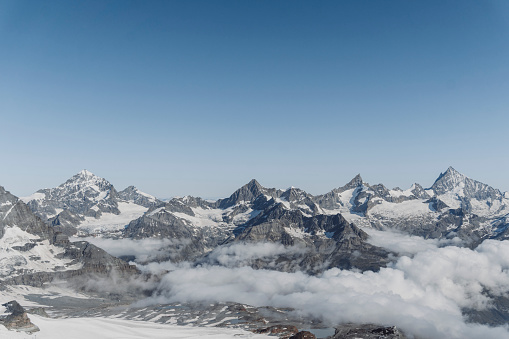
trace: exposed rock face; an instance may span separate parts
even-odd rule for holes
[[[16,301],[11,301],[7,303],[2,304],[6,309],[9,314],[6,316],[0,316],[0,321],[6,328],[10,330],[21,331],[31,333],[39,331],[39,328],[31,322],[27,314],[22,306]]]
[[[308,331],[301,331],[295,334],[288,338],[291,339],[316,339],[316,336],[310,332]]]
[[[334,215],[319,215],[307,217],[297,210],[287,210],[283,204],[276,204],[248,222],[246,226],[240,228],[240,233],[231,241],[240,242],[275,242],[287,246],[298,246],[302,249],[291,255],[286,254],[276,259],[280,266],[275,266],[280,270],[288,270],[288,263],[298,263],[298,269],[314,273],[333,267],[344,268],[342,269],[357,268],[363,270],[377,270],[388,262],[388,252],[380,248],[371,245],[366,242],[368,235],[356,226],[347,222],[340,214]],[[257,268],[263,268],[262,262],[256,261]]]
[[[337,327],[334,336],[331,337],[331,339],[376,339],[406,339],[407,337],[400,331],[395,326],[387,327],[381,327],[377,325],[363,324],[345,324]]]
[[[279,337],[280,338],[293,338],[293,336],[299,332],[297,327],[293,325],[274,325],[269,327],[260,329],[254,330],[255,333],[262,334],[274,335]]]
[[[41,286],[46,282],[56,279],[68,279],[74,277],[86,275],[107,275],[112,274],[129,276],[137,273],[136,268],[117,258],[110,255],[101,249],[86,242],[71,243],[65,235],[57,232],[38,217],[34,215],[25,203],[0,187],[0,249],[3,253],[0,263],[0,277],[4,284],[22,284],[36,286]]]
[[[76,225],[78,225],[86,219],[82,216],[72,212],[68,210],[64,210],[64,211],[58,214],[54,217],[49,219],[48,222],[53,227],[55,231],[60,232],[68,236],[72,236],[76,234],[77,230]]]
[[[118,193],[118,197],[123,200],[130,201],[134,203],[148,208],[156,206],[161,204],[163,202],[158,199],[146,193],[139,191],[135,186],[130,186]]]
[[[228,238],[229,234],[228,228],[209,226],[195,227],[186,219],[175,215],[174,213],[184,214],[194,218],[194,213],[191,208],[174,201],[152,210],[141,217],[129,223],[123,231],[123,236],[134,239],[152,238],[167,239],[171,239],[172,243],[172,249],[167,251],[167,256],[159,256],[157,260],[160,261],[171,260],[176,262],[181,261],[191,261],[223,242]]]
[[[273,189],[267,189],[263,187],[254,179],[247,184],[243,186],[238,190],[232,194],[229,198],[225,199],[220,199],[217,203],[219,208],[224,209],[231,207],[239,203],[244,202],[252,202],[261,195],[266,195],[272,197],[276,197],[278,194],[277,190]]]
[[[52,228],[43,222],[33,214],[26,204],[0,186],[0,238],[4,236],[6,226],[15,225],[29,233],[40,237],[44,239],[51,239],[54,232]]]

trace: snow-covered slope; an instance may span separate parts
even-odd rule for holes
[[[40,190],[30,196],[22,198],[36,214],[61,231],[68,235],[72,235],[78,232],[86,235],[107,232],[116,232],[120,230],[131,221],[141,216],[151,207],[161,203],[158,199],[131,186],[118,193],[113,185],[103,178],[97,176],[86,170],[82,170],[64,183],[55,188]]]
[[[58,247],[50,243],[50,240],[31,234],[15,226],[9,227],[4,227],[4,234],[0,241],[0,278],[12,277],[29,273],[42,272],[52,272],[70,270],[77,270],[82,267],[82,263],[74,261],[70,258],[62,258],[66,250],[62,247]]]
[[[71,243],[65,235],[55,232],[54,228],[44,222],[32,212],[24,202],[0,186],[0,284],[18,284],[39,285],[54,279],[64,279],[85,274],[106,275],[113,271],[120,275],[124,274],[128,275],[138,273],[135,268],[103,251],[95,246],[83,241]]]
[[[175,338],[182,339],[186,338],[191,339],[207,338],[210,339],[221,339],[250,338],[254,339],[271,338],[275,337],[262,334],[256,334],[240,329],[209,327],[203,327],[183,326],[142,321],[108,318],[77,318],[57,319],[47,318],[32,314],[30,317],[33,323],[39,327],[40,331],[30,335],[23,332],[10,331],[0,324],[0,338],[24,339],[28,338],[51,339],[91,339],[130,338],[134,339],[151,338],[171,339]]]

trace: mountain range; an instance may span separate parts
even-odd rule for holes
[[[153,260],[193,261],[204,257],[219,246],[228,246],[240,242],[244,243],[269,242],[301,248],[292,258],[281,257],[276,259],[280,265],[275,269],[304,269],[312,273],[332,267],[370,269],[376,269],[386,264],[389,253],[369,244],[368,235],[362,229],[393,230],[426,238],[451,240],[463,246],[474,247],[485,239],[504,239],[508,238],[509,194],[467,177],[449,166],[428,189],[416,183],[406,190],[397,188],[389,189],[382,184],[370,185],[358,175],[345,185],[325,194],[314,196],[293,186],[285,190],[264,187],[254,179],[234,192],[228,198],[212,201],[190,196],[174,198],[164,202],[131,186],[118,192],[112,184],[86,170],[80,172],[56,188],[42,189],[28,197],[21,198],[32,211],[56,231],[67,235],[87,236],[92,235],[115,239],[171,239],[173,246]],[[265,267],[264,262],[256,262],[252,266]],[[354,258],[350,255],[354,251],[360,255]]]
[[[131,186],[119,192],[110,182],[86,170],[81,171],[57,187],[42,189],[27,197],[18,198],[0,186],[0,292],[11,286],[43,286],[63,280],[83,290],[90,288],[90,282],[100,279],[116,286],[119,277],[124,281],[153,287],[168,271],[154,276],[138,269],[132,262],[143,269],[170,262],[185,272],[186,268],[231,269],[242,268],[319,277],[328,272],[377,272],[393,267],[395,260],[403,255],[389,246],[381,247],[372,238],[376,232],[417,236],[439,243],[474,249],[485,240],[491,239],[490,245],[509,238],[509,195],[464,175],[450,167],[428,188],[415,184],[405,191],[399,188],[389,189],[382,184],[369,185],[359,174],[345,185],[320,195],[313,195],[292,186],[285,190],[264,187],[253,179],[226,198],[213,201],[191,196],[176,197],[167,201],[160,200]],[[483,311],[468,306],[462,310],[464,315],[479,323],[496,325],[503,324],[509,317],[505,295],[493,295],[491,307]],[[106,251],[127,245],[138,248],[128,255],[119,254],[117,258]],[[151,255],[140,254],[145,246],[150,246]],[[106,247],[94,245],[101,238]],[[116,294],[118,301],[127,297]]]

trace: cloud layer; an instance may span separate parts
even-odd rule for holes
[[[95,237],[88,237],[84,238],[74,238],[70,241],[81,240],[87,241],[103,249],[112,255],[119,257],[124,256],[136,256],[136,262],[142,263],[156,260],[161,257],[166,259],[176,257],[178,256],[182,247],[190,243],[190,240],[176,239],[157,239],[153,238],[143,239],[115,239]]]
[[[403,256],[390,266],[375,273],[370,271],[363,273],[332,268],[317,276],[311,276],[300,272],[290,273],[266,270],[255,270],[249,267],[239,267],[232,257],[232,253],[241,257],[243,262],[257,256],[278,253],[283,249],[267,244],[253,244],[230,248],[220,249],[213,255],[222,266],[203,265],[199,267],[183,266],[173,267],[173,271],[164,276],[153,296],[143,302],[154,303],[197,301],[232,301],[258,306],[293,307],[299,312],[307,315],[318,316],[332,325],[343,322],[374,323],[398,326],[408,333],[425,338],[498,338],[509,337],[507,328],[467,323],[462,314],[462,308],[482,309],[490,306],[490,299],[483,293],[488,290],[492,296],[506,295],[509,288],[509,241],[486,241],[474,250],[452,246],[439,248],[436,244],[428,242],[413,257]],[[410,236],[409,242],[420,240]]]

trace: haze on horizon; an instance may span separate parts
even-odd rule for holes
[[[229,1],[109,1],[65,2],[4,1],[0,3],[0,75],[1,159],[0,184],[17,196],[28,195],[41,188],[57,186],[85,167],[121,189],[131,184],[158,197],[185,195],[225,197],[254,177],[265,187],[298,187],[316,195],[345,184],[359,172],[366,182],[405,189],[415,182],[427,187],[450,166],[470,177],[504,191],[509,191],[508,165],[509,87],[509,3],[496,0],[451,2],[361,1],[352,2],[268,1],[245,2]]]

